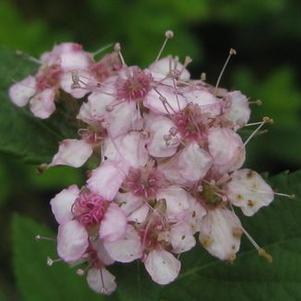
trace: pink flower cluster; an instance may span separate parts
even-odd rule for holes
[[[108,269],[114,262],[127,263],[140,259],[153,281],[161,285],[165,285],[175,280],[179,274],[181,267],[180,254],[189,251],[199,243],[212,255],[222,260],[233,261],[239,249],[242,234],[246,234],[260,254],[270,259],[270,255],[260,248],[243,227],[233,208],[238,206],[246,216],[252,216],[262,207],[270,205],[275,193],[257,172],[242,167],[246,154],[245,145],[259,128],[244,143],[237,131],[248,124],[250,113],[249,100],[239,91],[229,91],[212,86],[202,80],[192,80],[186,67],[191,60],[187,57],[183,64],[175,57],[169,56],[157,59],[145,69],[126,65],[117,44],[112,53],[107,54],[99,61],[95,61],[92,54],[85,52],[79,44],[65,43],[54,47],[52,51],[42,55],[40,68],[35,76],[30,76],[10,87],[10,97],[16,105],[23,106],[28,103],[33,114],[40,118],[48,118],[55,110],[55,102],[60,100],[60,93],[67,93],[81,103],[77,117],[81,122],[78,139],[66,139],[61,142],[57,152],[48,166],[67,165],[77,168],[83,166],[91,156],[98,159],[98,167],[88,172],[88,181],[81,187],[73,185],[58,193],[50,202],[53,213],[59,225],[57,239],[57,251],[60,258],[71,265],[79,265],[78,274],[86,274],[88,285],[97,293],[110,294],[116,289],[115,278]],[[271,120],[267,118],[259,123],[259,127]],[[167,38],[171,38],[171,33],[167,32]]]

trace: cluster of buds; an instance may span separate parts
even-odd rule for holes
[[[42,55],[38,73],[12,85],[9,92],[12,100],[18,107],[29,103],[32,113],[38,118],[47,118],[55,112],[55,102],[60,102],[60,93],[68,93],[80,106],[77,118],[82,126],[78,130],[78,139],[66,139],[61,142],[55,155],[47,167],[66,165],[78,168],[84,165],[92,155],[97,161],[97,167],[87,172],[88,178],[82,187],[73,185],[58,193],[50,202],[53,213],[58,223],[57,252],[60,259],[77,268],[77,274],[86,276],[89,286],[98,293],[111,294],[116,288],[115,278],[108,269],[114,262],[127,263],[138,260],[143,263],[152,280],[162,286],[176,280],[181,268],[180,254],[189,251],[199,243],[212,255],[224,261],[234,261],[239,250],[241,235],[245,234],[261,255],[271,261],[271,256],[259,246],[244,228],[233,209],[238,206],[246,216],[252,216],[261,208],[272,203],[275,193],[257,172],[242,167],[246,156],[246,145],[263,125],[273,121],[267,117],[256,123],[249,123],[250,113],[250,101],[239,91],[229,91],[218,87],[221,76],[215,86],[206,83],[204,79],[192,80],[186,66],[192,61],[187,56],[182,64],[177,57],[168,56],[160,58],[167,40],[173,37],[173,32],[167,31],[165,40],[155,61],[145,69],[125,64],[119,43],[115,45],[112,53],[106,54],[98,61],[78,44],[66,43],[55,46],[52,51]],[[243,141],[237,130],[247,126],[257,126],[249,138]],[[227,61],[235,52],[232,48]],[[49,265],[55,261],[48,259]]]

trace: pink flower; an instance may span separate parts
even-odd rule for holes
[[[94,227],[98,227],[98,237],[104,241],[115,241],[125,233],[127,221],[123,211],[115,204],[108,201],[101,196],[91,192],[83,190],[81,193],[76,186],[71,186],[58,194],[50,201],[52,210],[57,220],[60,224],[58,234],[58,243],[57,250],[60,257],[67,262],[73,262],[81,259],[86,252],[91,238],[94,234]]]

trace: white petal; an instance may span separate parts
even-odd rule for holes
[[[92,239],[91,244],[92,244],[94,249],[97,251],[97,255],[100,261],[105,265],[110,265],[114,263],[114,259],[110,256],[105,248],[102,240],[96,239],[98,240],[94,241]]]
[[[161,285],[165,285],[175,280],[180,272],[181,264],[179,260],[175,258],[172,254],[164,250],[152,250],[148,255],[144,263],[146,269],[150,275],[153,281]]]
[[[62,165],[66,165],[78,168],[82,166],[88,159],[92,154],[93,152],[92,146],[90,144],[83,140],[70,139],[66,139],[61,142],[60,143],[58,152],[54,155],[52,162],[48,165],[51,166]]]
[[[261,207],[267,206],[273,201],[274,197],[274,193],[270,186],[266,183],[260,175],[254,171],[247,169],[242,169],[234,172],[231,176],[231,181],[227,183],[225,189],[227,192],[227,196],[233,205],[240,207],[246,216],[251,216],[257,212]]]
[[[209,211],[202,221],[200,231],[199,239],[201,243],[208,252],[212,255],[222,260],[229,260],[231,261],[235,259],[235,255],[239,249],[240,245],[241,224],[239,220],[236,215],[229,210],[220,208],[216,208]]]
[[[194,239],[193,233],[191,227],[188,223],[182,222],[181,222],[172,226],[170,232],[170,241],[173,248],[173,252],[178,254],[181,253],[185,252],[191,249],[195,246],[196,242],[195,237]]]
[[[65,52],[60,55],[60,65],[62,69],[66,72],[80,69],[84,69],[88,68],[92,61],[90,56],[86,53],[82,51],[67,51],[69,52]]]
[[[59,193],[53,198],[52,198],[50,202],[52,211],[55,216],[56,219],[59,224],[63,224],[71,220],[72,220],[73,216],[72,211],[72,206],[74,203],[79,194],[79,188],[75,185],[73,185],[63,190]]]
[[[169,187],[158,191],[156,199],[164,199],[166,202],[166,215],[168,219],[172,220],[176,220],[181,218],[186,212],[186,211],[189,207],[189,201],[188,203],[189,194],[183,189],[177,186],[171,186]]]
[[[87,185],[90,190],[100,195],[107,200],[112,200],[115,196],[119,189],[126,175],[115,162],[106,161],[101,164],[98,168],[94,169],[91,176],[87,181]]]
[[[131,262],[137,259],[142,257],[142,250],[141,239],[134,227],[128,224],[125,235],[121,238],[113,242],[104,242],[104,245],[107,251],[114,260],[125,263]]]
[[[100,269],[94,268],[90,268],[87,274],[87,281],[90,288],[97,293],[108,295],[109,295],[114,292],[117,287],[115,280],[115,278],[108,270],[104,268]]]
[[[10,98],[14,104],[20,107],[24,106],[28,103],[30,98],[36,93],[36,81],[34,77],[33,76],[29,76],[24,79],[12,85],[9,90],[9,94]]]
[[[203,219],[207,212],[205,208],[193,197],[190,194],[188,200],[189,204],[189,208],[185,217],[185,221],[190,224],[193,234],[200,231],[201,223],[202,219]]]
[[[89,244],[88,239],[88,234],[86,230],[80,223],[75,220],[73,220],[59,226],[58,232],[58,236],[57,241],[58,239],[57,250],[58,254],[64,261],[68,262],[72,262],[80,259],[85,252]]]
[[[99,237],[102,239],[110,242],[115,241],[121,238],[124,234],[126,230],[127,226],[127,220],[125,215],[118,205],[111,203],[106,212],[102,221],[100,225],[99,232]]]
[[[32,97],[30,101],[30,109],[35,116],[44,119],[48,118],[55,110],[55,102],[54,104],[55,96],[55,89],[54,89],[48,88],[50,89],[46,89]]]

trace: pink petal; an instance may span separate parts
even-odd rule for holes
[[[243,169],[236,171],[231,175],[231,179],[226,185],[225,189],[227,193],[227,196],[233,205],[240,207],[246,216],[251,216],[255,214],[261,207],[267,206],[273,201],[274,197],[274,193],[270,186],[268,185],[258,173],[249,169]]]
[[[29,76],[24,79],[12,85],[9,90],[9,96],[13,103],[18,106],[21,107],[25,106],[29,101],[29,100],[36,92],[36,81],[34,77],[33,76]]]
[[[73,220],[59,226],[58,232],[57,243],[57,250],[58,254],[64,261],[68,262],[72,262],[78,260],[82,257],[86,250],[89,244],[88,238],[88,234],[86,230],[80,223],[75,220]]]
[[[107,124],[106,128],[110,136],[114,138],[125,134],[131,130],[139,129],[139,124],[138,111],[134,102],[129,103],[125,102],[118,105],[110,112],[106,116],[105,120]]]
[[[80,84],[81,88],[74,88],[74,85],[72,72],[66,72],[61,76],[60,83],[61,88],[66,92],[73,96],[73,97],[78,99],[81,98],[90,92],[88,87],[89,83],[93,80],[88,72],[80,70],[76,72],[77,76],[79,77],[81,82]]]
[[[229,260],[231,261],[235,259],[235,255],[240,247],[240,242],[241,224],[238,218],[234,213],[227,209],[220,208],[216,208],[212,210],[209,210],[207,214],[202,221],[200,230],[199,239],[201,243],[208,252],[212,255],[222,260]]]
[[[171,74],[171,72],[176,73],[178,72],[179,76],[179,79],[185,81],[190,79],[190,75],[187,69],[179,62],[177,58],[174,58],[170,56],[167,56],[153,63],[149,66],[148,70],[152,72],[153,78],[156,80],[160,80]]]
[[[141,239],[134,227],[128,224],[125,235],[119,239],[113,242],[109,242],[105,241],[104,244],[105,248],[112,258],[116,261],[126,263],[131,262],[137,259],[142,257],[142,250]]]
[[[87,185],[90,190],[100,195],[107,200],[112,200],[115,196],[119,189],[126,175],[115,162],[106,161],[101,164],[98,168],[94,169],[91,176],[87,181]]]
[[[179,260],[175,258],[172,254],[162,249],[163,250],[154,250],[149,253],[144,263],[145,267],[147,271],[150,275],[153,281],[159,284],[164,285],[168,284],[176,279],[179,273],[181,268],[181,264]]]
[[[99,231],[99,235],[100,239],[102,239],[106,241],[111,242],[115,241],[121,238],[124,234],[126,230],[127,226],[127,220],[125,215],[118,205],[111,203],[107,210],[101,223]]]
[[[197,143],[193,142],[187,146],[181,151],[177,154],[171,159],[165,163],[159,165],[159,169],[170,182],[183,185],[191,185],[204,177],[208,171],[212,164],[212,159],[210,155],[205,151],[199,147]]]
[[[226,128],[211,128],[208,133],[208,137],[209,151],[213,159],[214,164],[214,168],[219,174],[223,174],[237,169],[241,167],[245,160],[245,148],[243,143],[239,135],[230,129]]]
[[[236,125],[236,129],[243,127],[249,120],[251,112],[248,101],[247,97],[244,95],[239,91],[235,91],[227,93],[226,98],[230,103],[230,107],[226,109],[224,116],[231,121]]]
[[[98,240],[93,241],[92,239],[91,243],[93,247],[97,252],[97,256],[100,261],[105,265],[110,265],[114,263],[114,259],[110,256],[104,246],[104,244],[102,240],[96,239]]]
[[[32,97],[30,101],[30,108],[33,114],[37,117],[44,119],[48,118],[55,110],[55,102],[54,104],[55,96],[55,89],[49,89],[51,88],[47,89],[46,89]]]
[[[92,154],[93,152],[92,146],[90,144],[83,140],[70,139],[66,139],[61,142],[60,143],[58,152],[57,152],[53,158],[51,163],[48,166],[65,165],[71,166],[77,168],[82,166],[88,159]]]
[[[173,252],[179,254],[187,251],[191,249],[195,246],[196,242],[196,241],[193,235],[193,232],[189,224],[184,222],[180,222],[180,223],[175,224],[171,227],[170,234],[170,241],[173,248]]]
[[[126,167],[130,167],[137,168],[143,166],[147,163],[148,159],[148,153],[145,146],[147,142],[146,138],[142,136],[140,132],[132,132],[121,136],[115,139],[111,138],[106,140],[103,151],[104,151],[104,156],[110,160],[115,161],[121,162]]]
[[[112,294],[116,289],[117,287],[115,280],[115,278],[108,270],[104,268],[100,269],[94,268],[90,268],[87,274],[87,281],[90,288],[97,293],[108,295]]]
[[[150,155],[156,157],[162,158],[171,156],[175,154],[179,145],[180,141],[178,135],[171,140],[167,142],[164,138],[170,134],[170,130],[176,126],[174,124],[168,117],[151,115],[148,117],[147,122],[146,128],[150,133],[150,139],[147,145],[148,150]]]
[[[52,198],[50,202],[52,211],[56,219],[59,224],[63,224],[71,220],[72,220],[73,216],[72,211],[72,206],[74,202],[78,196],[80,191],[77,185],[73,185],[63,190],[59,193],[53,198]]]
[[[88,68],[89,66],[92,62],[91,57],[86,53],[82,51],[68,51],[70,52],[65,52],[60,54],[60,65],[62,69],[66,72],[75,70],[84,69]]]
[[[221,114],[222,102],[217,99],[212,93],[203,89],[194,87],[195,88],[189,88],[185,91],[184,95],[188,103],[191,103],[196,104],[201,108],[202,112],[202,113],[207,114],[211,117],[215,117]]]
[[[175,91],[173,84],[170,79],[165,85],[157,85],[156,90],[152,89],[145,97],[144,102],[144,106],[151,110],[153,113],[164,114],[172,114],[181,110],[187,105],[185,98],[180,94]],[[164,105],[164,101],[167,103]]]

